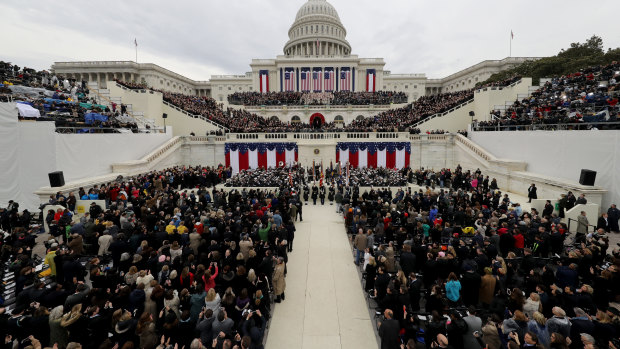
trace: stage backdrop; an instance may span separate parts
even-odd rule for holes
[[[355,168],[362,168],[367,167],[372,168],[383,167],[400,169],[409,166],[411,153],[411,144],[408,142],[338,142],[336,149],[336,159],[343,167],[348,162]]]
[[[226,167],[232,167],[232,173],[237,173],[242,170],[273,167],[281,167],[294,164],[298,159],[298,147],[296,143],[291,142],[287,143],[225,143],[225,151]]]

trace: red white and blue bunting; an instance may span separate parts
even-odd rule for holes
[[[398,169],[410,166],[411,144],[407,142],[338,142],[336,149],[336,161],[345,166],[347,162],[354,168],[373,168],[382,167]]]
[[[298,147],[296,143],[290,142],[286,143],[225,143],[225,152],[226,166],[232,168],[232,173],[235,174],[243,170],[261,168],[278,167],[291,166],[298,161]]]

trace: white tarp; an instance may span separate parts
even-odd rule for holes
[[[20,116],[25,117],[33,117],[37,118],[41,116],[39,110],[34,108],[28,104],[22,103],[17,103],[17,108]]]
[[[6,207],[9,200],[16,200],[20,198],[21,190],[19,183],[19,175],[20,177],[18,147],[19,139],[17,111],[16,103],[0,103],[0,150],[0,184],[0,206]]]
[[[16,103],[0,103],[0,154],[0,194],[0,206],[6,207],[9,200],[14,200],[20,204],[20,210],[28,209],[33,213],[37,212],[40,201],[38,197],[33,192],[43,186],[49,185],[47,174],[56,170],[55,163],[55,149],[54,145],[55,129],[53,122],[19,122],[17,118],[17,108]]]
[[[139,159],[170,139],[172,134],[60,134],[55,132],[54,122],[19,122],[17,116],[18,111],[16,103],[0,103],[0,174],[0,206],[6,207],[9,200],[20,202],[20,210],[28,209],[32,212],[37,212],[41,200],[33,193],[38,189],[49,185],[48,173],[55,171],[63,171],[66,182],[112,173],[111,164]]]
[[[470,132],[472,140],[497,157],[528,162],[527,171],[531,172],[570,180],[575,182],[579,180],[581,169],[588,169],[597,171],[595,184],[609,191],[603,198],[601,210],[605,212],[611,203],[620,204],[620,131],[608,131],[592,130],[590,131],[514,131]]]

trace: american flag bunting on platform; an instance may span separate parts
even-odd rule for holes
[[[269,168],[291,166],[298,161],[298,147],[296,143],[290,142],[288,143],[225,143],[225,162],[227,167],[231,167],[233,175],[244,170],[262,168]]]
[[[313,91],[316,92],[320,92],[322,91],[321,78],[322,73],[321,68],[314,68],[312,75]]]
[[[351,72],[349,68],[342,68],[342,70],[340,74],[340,90],[343,91],[349,91],[351,88]]]
[[[374,69],[369,69],[367,70],[366,83],[366,87],[367,87],[366,91],[371,92],[375,92],[376,76],[376,70]]]
[[[302,92],[310,92],[311,88],[311,81],[310,77],[311,73],[309,69],[310,68],[302,68],[300,79],[300,87]]]
[[[411,144],[406,142],[338,142],[336,149],[336,160],[356,168],[378,168],[382,167],[394,169],[401,169],[409,166],[411,154]]]
[[[291,67],[291,70],[287,70],[285,71],[284,84],[284,90],[288,92],[292,92],[296,90],[295,85],[295,74],[294,69],[293,71]]]
[[[335,74],[333,68],[325,68],[324,79],[324,91],[329,92],[334,91],[335,81]]]
[[[268,70],[260,70],[259,75],[260,91],[261,93],[265,93],[269,91],[269,81]]]

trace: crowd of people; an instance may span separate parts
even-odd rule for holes
[[[228,100],[230,104],[237,105],[256,106],[263,105],[334,105],[383,105],[407,103],[407,95],[403,92],[386,91],[366,92],[338,91],[334,92],[268,92],[264,93],[256,92],[236,92],[228,96]]]
[[[423,96],[414,102],[402,108],[388,110],[377,115],[357,120],[345,125],[334,122],[323,123],[320,128],[305,122],[287,123],[275,118],[268,118],[240,109],[229,108],[223,111],[223,106],[210,97],[185,95],[185,94],[162,91],[164,100],[190,113],[200,115],[226,128],[231,132],[265,132],[269,133],[280,132],[381,132],[408,131],[412,134],[419,134],[420,130],[411,126],[415,123],[435,114],[447,111],[473,98],[474,89],[464,91],[428,96]],[[335,104],[376,104],[405,103],[407,99],[405,93],[388,91],[368,92],[358,92],[340,91],[338,92],[304,93],[294,92],[270,92],[266,93],[252,92],[237,92],[230,95],[228,100],[232,104],[255,105]],[[134,89],[144,89],[146,85],[116,81],[123,86]],[[505,86],[518,81],[520,77],[515,77],[494,84],[498,86]]]
[[[82,133],[107,132],[116,132],[112,129],[126,129],[138,133],[138,126],[134,119],[128,115],[126,106],[117,104],[105,105],[98,104],[93,98],[89,98],[89,90],[85,82],[67,78],[44,71],[37,71],[31,68],[23,67],[0,61],[0,95],[4,96],[3,100],[7,100],[9,96],[20,104],[18,107],[20,120],[54,121],[58,132],[64,132],[62,128],[74,128]],[[87,117],[87,115],[97,115],[96,118]],[[24,106],[28,106],[27,110]]]
[[[297,166],[285,167],[260,168],[248,170],[243,170],[233,176],[226,181],[225,186],[230,187],[275,187],[292,186],[296,187],[301,183],[305,183],[304,171],[303,167],[295,165]]]
[[[370,191],[359,197],[359,191],[342,202],[346,231],[351,235],[355,262],[363,270],[364,286],[377,310],[381,348],[491,348],[617,348],[620,328],[620,249],[609,245],[608,230],[601,228],[572,244],[567,227],[552,210],[526,212],[506,194],[502,194],[495,181],[490,180],[479,171],[464,171],[460,166],[453,170],[443,169],[439,171],[420,170],[411,172],[409,180],[427,188],[395,195],[390,191]],[[615,222],[614,229],[618,230],[618,211],[613,205]],[[430,184],[441,183],[441,189],[431,190]]]
[[[305,168],[303,166],[295,165],[290,167],[260,168],[241,171],[228,179],[225,184],[228,187],[276,187],[289,186],[297,188],[307,187],[311,184],[317,184],[328,187],[345,185],[370,187],[371,186],[386,186],[391,187],[407,185],[410,169],[406,168],[399,170],[384,168],[350,168],[348,174],[346,168],[339,169],[332,166],[321,169],[321,165],[315,165],[315,173],[312,175],[312,166]],[[330,201],[334,201],[333,197]]]
[[[0,260],[3,266],[3,292],[14,286],[13,299],[3,299],[0,308],[0,336],[5,346],[71,348],[261,348],[273,303],[285,301],[287,253],[291,251],[295,228],[288,212],[298,201],[297,196],[285,188],[271,193],[253,189],[245,192],[216,190],[214,185],[226,180],[230,173],[227,168],[195,167],[177,167],[127,178],[76,194],[107,202],[104,208],[95,200],[84,214],[77,216],[74,193],[59,193],[52,197],[44,219],[49,228],[49,240],[45,241],[44,265],[48,276],[38,275],[39,257],[33,255],[38,228],[31,228],[15,202],[0,210],[2,228]]]
[[[478,123],[478,127],[482,130],[499,126],[512,126],[562,124],[597,123],[597,127],[616,129],[618,125],[605,125],[606,122],[618,121],[618,115],[620,111],[618,103],[618,91],[620,87],[620,63],[615,62],[608,65],[590,67],[575,73],[553,78],[545,82],[541,87],[526,98],[516,101],[503,111],[497,110],[491,110],[491,120]],[[509,127],[501,129],[515,129]]]
[[[345,127],[357,130],[372,130],[403,131],[415,123],[435,114],[447,111],[473,98],[473,90],[466,90],[458,92],[437,94],[439,95],[422,96],[414,102],[402,108],[394,109],[383,112],[375,116],[354,121]]]

